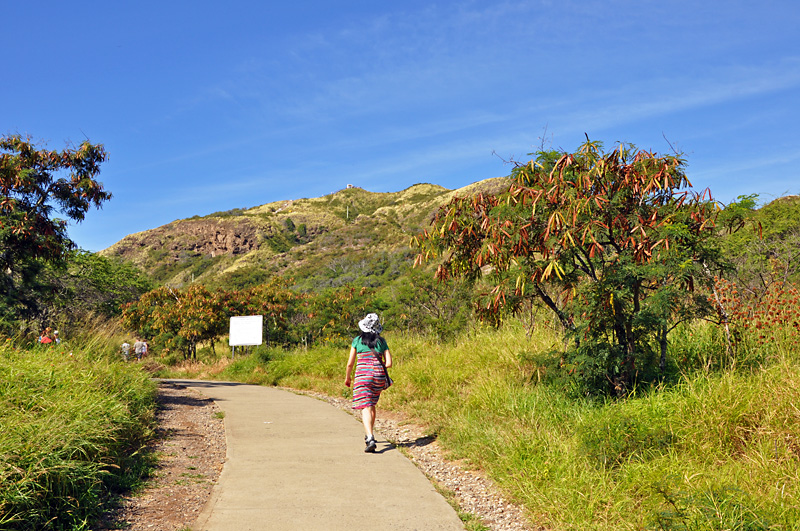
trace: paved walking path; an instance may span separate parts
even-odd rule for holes
[[[416,467],[377,433],[378,451],[374,454],[363,453],[363,429],[361,423],[345,412],[316,399],[273,388],[228,382],[169,380],[197,390],[215,401],[224,413],[227,442],[227,459],[210,499],[192,529],[198,531],[299,530],[351,531],[410,530],[464,530],[463,525],[455,512]]]

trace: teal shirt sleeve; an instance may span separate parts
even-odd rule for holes
[[[367,352],[370,350],[361,340],[361,336],[356,336],[351,343],[351,347],[356,349],[357,352]],[[385,339],[381,337],[378,340],[375,350],[379,352],[384,352],[388,349],[388,345]]]

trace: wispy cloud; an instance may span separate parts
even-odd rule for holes
[[[792,183],[796,189],[800,184],[800,171],[797,164],[800,160],[800,147],[788,152],[773,151],[759,158],[737,158],[727,163],[715,163],[712,167],[702,168],[694,173],[695,178],[706,181],[719,180],[727,175],[735,174],[739,175],[744,174],[754,176],[758,175],[758,180],[771,177],[777,180]],[[777,168],[789,169],[788,172],[776,171]]]
[[[702,78],[689,78],[673,77],[641,82],[629,82],[615,90],[605,90],[577,93],[571,96],[571,100],[562,100],[557,106],[560,110],[557,120],[558,132],[566,132],[607,129],[621,124],[647,120],[653,117],[700,109],[761,96],[800,87],[800,60],[790,59],[774,65],[757,66],[746,68],[715,69]]]

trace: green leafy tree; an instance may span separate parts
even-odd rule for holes
[[[124,326],[142,338],[153,339],[159,347],[168,351],[172,350],[183,351],[186,358],[186,344],[180,334],[181,323],[177,305],[180,301],[178,291],[168,287],[159,287],[144,294],[135,302],[128,303],[124,308],[122,314],[122,321]]]
[[[289,289],[289,282],[281,277],[274,277],[267,282],[244,290],[227,292],[224,307],[228,316],[262,315],[264,317],[265,341],[268,344],[286,345],[298,341],[298,334],[292,328],[292,323],[301,303],[303,297]]]
[[[96,179],[107,156],[103,146],[84,142],[76,149],[66,149],[60,152],[37,148],[30,141],[19,136],[2,136],[0,140],[0,281],[4,295],[0,305],[6,320],[36,316],[38,308],[37,301],[43,290],[35,281],[44,264],[63,264],[67,254],[75,246],[67,234],[67,221],[56,217],[58,213],[73,221],[81,222],[92,205],[99,208],[111,196]]]
[[[75,250],[70,253],[67,259],[65,271],[52,281],[59,289],[59,307],[80,312],[91,312],[110,317],[117,316],[121,313],[123,304],[138,299],[141,295],[154,287],[152,281],[131,263],[117,260],[83,250]]]
[[[198,342],[208,342],[213,346],[216,340],[228,330],[228,317],[223,310],[224,298],[220,292],[213,293],[201,285],[193,285],[184,291],[178,293],[178,300],[173,308],[176,315],[172,316],[178,319],[181,324],[177,334],[186,341],[186,358],[197,359],[196,353]]]
[[[727,206],[720,215],[727,217],[737,216],[751,219],[757,231],[743,230],[724,239],[723,244],[726,254],[730,256],[736,268],[736,281],[739,287],[758,299],[774,285],[790,282],[800,283],[800,197],[796,196],[783,197],[757,208],[756,196],[742,196],[734,203]]]
[[[152,282],[143,273],[130,263],[120,261],[83,250],[75,250],[68,253],[63,262],[49,263],[37,261],[36,275],[17,289],[27,291],[26,296],[36,303],[36,320],[64,330],[75,330],[92,320],[94,316],[111,317],[119,316],[125,303],[137,300],[140,296],[153,288]]]
[[[182,351],[185,359],[196,359],[197,344],[203,342],[213,342],[227,331],[228,314],[224,310],[225,296],[220,292],[211,292],[201,285],[193,285],[185,290],[179,290],[168,287],[161,287],[146,293],[135,303],[129,304],[123,311],[123,325],[146,338],[153,338],[164,349]]]
[[[473,308],[473,290],[471,285],[464,280],[451,278],[446,281],[438,281],[428,272],[413,268],[400,284],[392,289],[394,296],[394,303],[389,309],[384,317],[386,322],[399,329],[433,333],[441,340],[447,340],[466,328],[469,324]]]
[[[327,343],[345,346],[357,331],[357,323],[367,313],[373,311],[380,311],[384,308],[376,306],[374,290],[366,287],[343,286],[335,289],[329,289],[308,298],[306,307],[307,317],[303,327],[306,331],[309,342]]]
[[[680,322],[711,313],[708,299],[697,292],[700,284],[712,282],[709,272],[722,262],[713,241],[718,208],[708,192],[694,193],[684,171],[685,161],[679,156],[661,156],[624,144],[605,154],[600,143],[588,141],[574,153],[541,150],[530,163],[517,165],[512,172],[513,183],[505,194],[457,198],[437,212],[432,229],[414,240],[421,248],[418,263],[437,255],[445,255],[436,276],[444,280],[453,276],[476,280],[484,276],[491,285],[479,305],[481,318],[499,322],[504,312],[514,312],[529,298],[537,299],[549,308],[575,343],[568,361],[572,370],[582,373],[593,389],[606,388],[623,395],[638,379],[664,368],[668,333]]]

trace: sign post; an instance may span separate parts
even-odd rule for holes
[[[236,316],[230,318],[230,323],[229,344],[232,348],[232,359],[235,357],[235,346],[246,346],[261,345],[263,342],[263,315],[256,315],[254,316]]]

